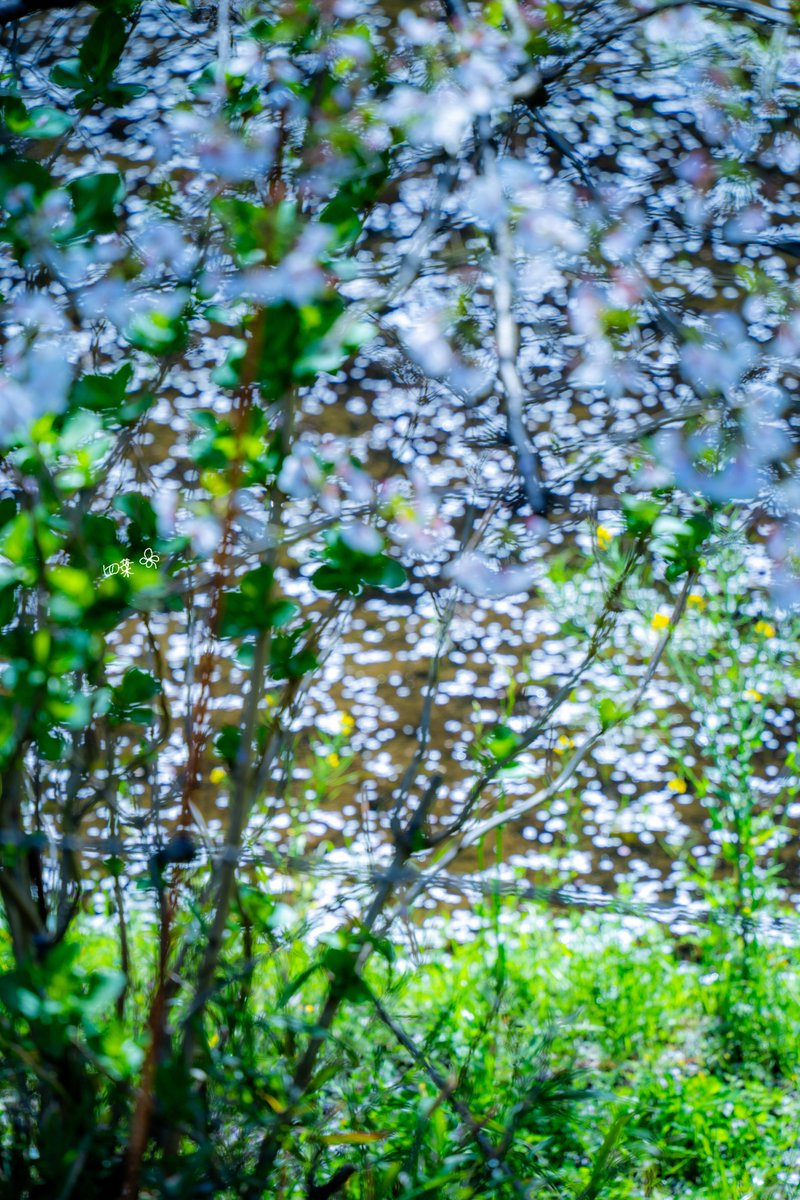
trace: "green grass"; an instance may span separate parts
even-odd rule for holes
[[[316,1030],[337,959],[290,928],[255,931],[256,966],[251,974],[228,967],[205,1016],[198,1057],[188,1074],[175,1059],[167,1059],[156,1079],[155,1131],[161,1111],[208,1130],[208,1142],[184,1135],[177,1159],[168,1160],[156,1144],[145,1159],[143,1197],[237,1197],[266,1133],[279,1131],[277,1171],[261,1196],[297,1200],[328,1194],[359,1200],[486,1197],[679,1198],[687,1200],[790,1200],[800,1124],[798,950],[752,943],[745,958],[734,933],[712,929],[681,941],[656,924],[612,914],[562,915],[510,906],[479,912],[480,928],[469,943],[458,942],[444,919],[418,930],[415,946],[378,944],[360,985],[350,980],[304,1096],[292,1104],[291,1073],[304,1046]],[[76,1090],[75,1126],[59,1147],[60,1162],[69,1166],[71,1145],[91,1145],[98,1197],[118,1178],[147,1034],[150,993],[143,979],[131,991],[124,1025],[114,1018],[113,944],[86,928],[43,977],[22,983],[12,972],[3,980],[3,1064],[0,1069],[3,1162],[26,1184],[14,1194],[3,1172],[1,1196],[47,1196],[43,1161],[61,1134],[42,1123],[41,1113],[13,1108],[27,1072],[39,1086],[68,1063]],[[241,948],[241,924],[231,919],[225,961],[235,963]],[[131,930],[140,963],[153,948],[152,929]],[[91,973],[105,970],[103,988]]]
[[[372,970],[370,984],[433,1069],[443,1076],[493,1144],[505,1146],[506,1174],[486,1168],[464,1122],[419,1060],[404,1052],[367,1002],[346,1007],[333,1032],[329,1059],[338,1070],[323,1086],[330,1124],[352,1133],[387,1135],[355,1152],[361,1169],[343,1193],[352,1196],[512,1196],[511,1174],[533,1195],[701,1198],[792,1195],[790,1186],[771,1189],[791,1174],[800,1121],[797,1069],[800,1026],[796,950],[756,948],[745,966],[735,942],[718,933],[680,944],[664,930],[607,916],[553,921],[549,913],[524,916],[509,909],[503,913],[501,942],[493,920],[473,943],[453,944],[445,931],[413,961],[404,959]],[[289,1008],[300,1016],[314,998],[307,991],[292,998]]]

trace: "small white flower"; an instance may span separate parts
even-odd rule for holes
[[[214,553],[220,541],[222,534],[219,522],[211,516],[196,516],[189,519],[184,526],[184,533],[191,538],[193,550],[202,557],[208,558]]]
[[[46,339],[38,339],[31,344],[21,338],[9,340],[5,350],[6,369],[0,376],[0,432],[7,435],[21,432],[35,420],[47,412],[61,412],[65,408],[73,371],[64,351],[64,343]]]
[[[516,565],[500,568],[493,567],[482,557],[473,553],[466,553],[449,566],[447,573],[453,581],[479,599],[496,599],[529,592],[536,578],[536,569],[530,566]]]
[[[306,499],[318,494],[325,484],[326,476],[319,463],[310,444],[301,440],[293,448],[291,453],[283,462],[277,482],[282,491],[296,499]]]

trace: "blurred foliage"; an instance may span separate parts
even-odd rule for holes
[[[798,43],[793,11],[740,0],[688,4],[448,2],[435,11],[304,0],[196,7],[104,0],[63,14],[0,7],[0,240],[4,272],[0,398],[0,1196],[15,1200],[267,1200],[560,1197],[722,1200],[797,1194],[798,936],[784,873],[796,810],[796,746],[772,742],[775,712],[794,701],[800,540],[793,442],[800,304],[785,265],[798,241],[769,223],[792,208],[762,195],[761,169],[794,172]],[[621,883],[603,918],[576,915],[575,866],[585,761],[596,746],[629,738],[673,772],[659,801],[697,804],[709,838],[667,842],[678,901],[642,905]],[[354,608],[425,599],[427,662],[417,671],[409,759],[395,778],[379,756],[366,791],[358,725],[349,712],[309,717],[344,648]],[[506,615],[515,596],[538,604],[524,671],[491,662],[497,712],[474,683],[474,721],[445,766],[432,738],[441,671],[463,612]],[[551,851],[527,871],[504,846],[504,829],[540,809],[557,817]],[[662,194],[625,139],[640,134],[655,162],[677,126],[692,127]],[[362,824],[319,825],[314,814],[341,800]],[[598,754],[595,802],[618,781]],[[454,891],[470,904],[417,920]],[[408,404],[390,412],[371,373]],[[201,797],[209,787],[225,820],[212,825]],[[565,651],[557,664],[534,656],[552,638]],[[475,857],[466,876],[447,872],[463,851]],[[667,71],[668,104],[646,90]],[[343,432],[329,433],[322,407],[334,410]],[[147,135],[123,154],[131,127]]]

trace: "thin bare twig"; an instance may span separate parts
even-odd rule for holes
[[[572,755],[556,779],[545,788],[474,825],[426,870],[421,872],[419,878],[403,898],[403,906],[408,906],[425,887],[427,874],[437,872],[450,865],[466,847],[479,841],[492,831],[522,817],[560,793],[572,777],[580,764],[597,743],[603,739],[609,730],[630,717],[639,709],[649,685],[686,607],[687,598],[697,577],[692,573],[687,576],[684,586],[674,605],[669,624],[664,631],[652,655],[643,678],[623,715],[616,721],[588,735]],[[486,773],[473,789],[482,788],[490,772]],[[519,747],[513,753],[519,753]]]

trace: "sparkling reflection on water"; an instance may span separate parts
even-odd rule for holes
[[[402,345],[406,323],[447,301],[458,283],[474,296],[477,327],[486,339],[472,354],[476,369],[491,363],[491,315],[481,257],[471,252],[468,219],[453,201],[444,227],[436,232],[402,320],[386,322],[381,335],[342,377],[326,377],[302,395],[297,422],[314,437],[348,438],[374,479],[415,466],[442,502],[441,515],[449,527],[432,555],[419,561],[407,587],[393,596],[364,595],[356,601],[297,717],[299,757],[288,784],[280,779],[247,844],[249,857],[286,848],[303,855],[325,842],[330,870],[385,862],[392,795],[416,748],[420,703],[451,585],[445,572],[470,521],[489,520],[488,542],[500,550],[505,528],[516,520],[520,555],[542,571],[529,595],[488,602],[460,596],[452,620],[419,787],[437,770],[445,777],[434,819],[441,822],[460,809],[475,769],[470,753],[480,735],[503,715],[511,729],[523,727],[582,658],[586,639],[564,628],[562,603],[579,613],[589,602],[578,583],[556,596],[544,573],[560,557],[567,567],[596,552],[586,511],[618,530],[615,483],[628,471],[639,433],[686,404],[668,343],[645,330],[637,353],[650,370],[639,395],[581,393],[569,384],[565,365],[582,340],[567,324],[568,292],[551,289],[545,267],[522,278],[522,367],[538,390],[530,418],[549,478],[573,496],[547,529],[522,529],[515,513],[494,500],[510,486],[512,459],[484,436],[502,417],[491,391],[474,404],[425,377]],[[691,756],[698,726],[666,668],[654,679],[644,714],[594,748],[566,793],[507,828],[501,843],[465,850],[453,871],[475,875],[501,856],[503,878],[532,886],[560,888],[553,902],[578,886],[587,898],[630,893],[632,903],[693,903],[673,864],[686,852],[702,865],[714,844],[705,809],[693,794],[677,795],[666,787],[673,770],[657,720],[668,711],[683,714],[669,736]],[[550,119],[600,172],[608,171],[657,222],[641,260],[662,278],[666,297],[690,295],[694,312],[741,305],[742,292],[731,267],[761,262],[765,254],[745,242],[726,246],[678,227],[668,216],[685,194],[675,166],[700,145],[698,132],[686,114],[686,78],[662,69],[635,80],[608,49],[609,101],[601,107],[590,81],[577,81],[550,105]],[[123,164],[131,185],[148,181],[153,150],[143,117],[184,97],[185,83],[206,63],[215,32],[201,13],[178,24],[166,9],[145,3],[131,49],[131,76],[150,90],[121,116],[88,115],[69,151],[76,165]],[[209,370],[224,357],[226,337],[210,327],[171,376],[137,442],[137,458],[121,467],[113,483],[163,493],[173,485],[191,496],[197,472],[186,454],[191,409],[225,411],[229,399],[209,384]],[[138,779],[131,793],[134,806],[168,826],[178,812],[174,780],[185,759],[186,666],[198,649],[185,621],[155,617],[151,626],[167,645],[174,729],[156,779]],[[431,196],[431,180],[410,158],[406,178],[375,211],[360,259],[365,276],[350,287],[355,298],[385,287],[401,238],[412,233]],[[619,689],[620,678],[603,659],[561,709],[553,730],[493,792],[494,803],[510,803],[554,776],[563,755],[558,737],[570,739],[590,718],[599,688]],[[781,771],[783,749],[794,739],[794,683],[788,682],[792,702],[772,713],[760,777],[752,784],[767,793]],[[283,564],[284,590],[311,610],[322,606],[308,582],[312,539],[301,537],[288,548]],[[241,706],[242,672],[223,650],[213,683],[212,726],[235,718]],[[767,164],[759,167],[762,192],[775,225],[797,215],[797,183]],[[635,684],[653,644],[646,621],[622,621],[615,647]],[[242,567],[266,534],[257,498],[243,496],[237,550]],[[46,18],[55,36],[43,46],[29,83],[41,83],[67,30],[78,31],[75,14]],[[225,789],[209,782],[207,769],[199,805],[212,838],[224,827]],[[736,181],[721,181],[713,198],[721,228],[751,197],[736,194]],[[134,622],[116,648],[121,659],[148,662],[146,631]],[[534,129],[513,134],[515,151],[553,161]],[[430,887],[423,904],[465,903],[447,880]],[[342,769],[319,788],[319,762],[333,753]],[[770,256],[776,277],[797,278],[792,257]],[[794,838],[783,850],[789,880],[798,875]],[[344,716],[353,722],[352,732],[331,751]],[[201,586],[193,598],[199,613],[208,598]],[[192,206],[194,186],[189,178],[184,203]],[[386,11],[374,10],[371,19],[386,25]],[[753,309],[752,335],[764,314]],[[312,509],[293,521],[320,518]]]

